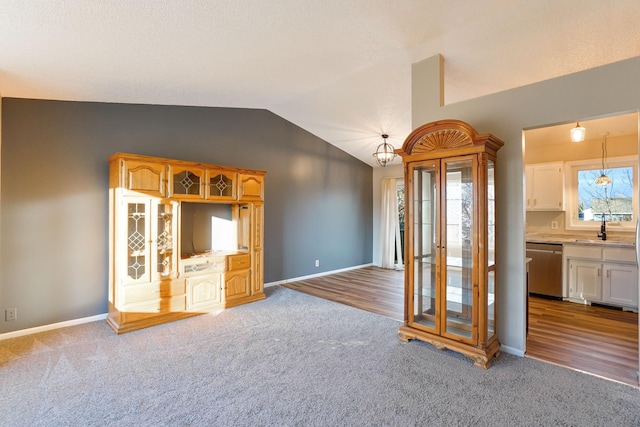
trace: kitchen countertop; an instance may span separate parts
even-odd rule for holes
[[[631,235],[627,236],[622,236],[618,235],[612,236],[608,236],[607,240],[602,240],[597,238],[594,233],[585,234],[583,233],[570,234],[540,233],[526,233],[526,242],[539,243],[565,244],[588,245],[595,246],[618,247],[626,247],[631,248],[635,247],[635,236]]]

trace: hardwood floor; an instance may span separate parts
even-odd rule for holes
[[[638,314],[604,307],[584,305],[535,297],[529,297],[529,331],[526,344],[526,355],[531,357],[587,372],[638,387],[637,373],[638,369]]]
[[[373,267],[364,268],[351,270],[341,273],[313,278],[283,285],[288,288],[385,316],[396,320],[403,321],[404,299],[404,272]]]
[[[529,334],[527,338],[527,356],[605,377],[627,384],[638,386],[636,374],[638,367],[638,314],[600,307],[583,305],[531,297],[529,309]],[[398,321],[403,321],[404,272],[373,267],[367,267],[282,285],[288,288],[389,317]]]

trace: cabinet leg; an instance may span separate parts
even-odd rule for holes
[[[398,334],[400,340],[404,342],[408,342],[410,339],[410,337],[406,335],[406,334],[401,331],[399,331]]]

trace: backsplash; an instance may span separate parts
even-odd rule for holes
[[[598,231],[597,229],[585,231],[586,230],[565,230],[565,212],[552,211],[526,211],[526,227],[525,229],[527,234],[558,234],[563,235],[596,236]],[[629,236],[635,236],[632,230],[622,232],[612,227],[607,226],[607,235],[609,240],[616,240],[617,235],[623,240],[627,240]],[[552,222],[557,222],[557,228],[552,228]]]
[[[552,234],[559,233],[565,234],[565,213],[561,211],[543,211],[545,212],[537,211],[528,211],[526,214],[526,232],[531,233],[550,233]],[[552,228],[552,223],[558,224],[556,229]]]

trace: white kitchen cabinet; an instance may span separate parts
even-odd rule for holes
[[[526,209],[530,211],[564,211],[564,185],[563,162],[554,162],[552,163],[531,164],[525,166],[526,180]]]
[[[599,301],[602,297],[602,264],[587,261],[569,259],[569,296],[572,298],[577,298],[589,301]]]
[[[565,260],[566,275],[569,300],[588,303],[595,302],[631,309],[638,309],[638,268],[635,261],[635,253],[633,248],[611,248],[595,246],[565,245],[563,253]]]
[[[604,277],[603,278],[603,293],[602,297],[604,302],[625,307],[638,307],[638,269],[635,265],[625,264],[603,264]]]

